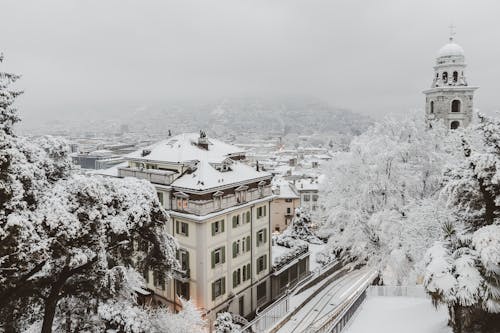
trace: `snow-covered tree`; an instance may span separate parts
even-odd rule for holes
[[[456,148],[460,144],[455,133],[446,134],[445,128],[436,123],[430,131],[420,115],[412,115],[402,119],[389,118],[374,125],[366,132],[353,140],[348,152],[339,152],[331,163],[325,168],[326,180],[321,186],[322,196],[321,203],[325,220],[319,231],[320,236],[329,238],[328,245],[325,251],[325,256],[336,256],[346,261],[357,260],[381,269],[383,283],[390,284],[414,283],[415,265],[420,261],[425,250],[439,235],[436,221],[440,214],[432,198],[440,189],[443,170],[448,163],[454,163]],[[420,209],[422,205],[434,207],[433,211]]]
[[[445,173],[445,185],[442,195],[453,219],[443,225],[444,236],[427,252],[425,285],[435,304],[444,303],[449,307],[450,323],[456,333],[467,332],[497,332],[500,325],[500,121],[480,116],[479,123],[468,136],[463,135],[463,160]]]
[[[299,207],[295,209],[295,214],[290,225],[283,231],[283,233],[275,237],[275,240],[278,245],[280,245],[291,248],[296,243],[296,240],[301,240],[313,244],[324,244],[315,234],[309,227],[311,223],[311,218],[309,213],[304,209]]]
[[[170,270],[178,264],[175,258],[177,243],[166,231],[168,216],[158,201],[154,188],[148,182],[135,179],[115,179],[77,174],[72,168],[66,143],[59,139],[47,137],[34,141],[14,135],[13,126],[19,119],[12,104],[19,93],[8,88],[17,79],[16,75],[0,73],[0,330],[11,331],[26,330],[48,332],[52,330],[102,332],[108,327],[128,332],[165,332],[174,315],[162,312],[142,309],[136,302],[136,289],[145,285],[140,272],[150,269],[162,272],[168,277]],[[123,316],[119,324],[105,315],[113,309]],[[158,323],[158,328],[144,329],[139,322]],[[184,322],[185,327],[198,326],[199,322]],[[186,313],[194,314],[191,306]]]
[[[240,326],[234,323],[233,320],[232,315],[228,312],[221,312],[223,313],[218,313],[217,316],[215,324],[215,332],[218,333],[238,333],[240,328]]]

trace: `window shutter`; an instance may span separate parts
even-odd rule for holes
[[[186,224],[186,237],[190,236],[189,235],[189,224],[186,223],[185,226]]]
[[[251,221],[250,216],[251,218],[250,212],[247,212],[246,215],[246,222],[249,223],[250,223],[250,219]]]
[[[176,220],[176,232],[178,235],[179,231],[179,221]]]
[[[236,216],[233,216],[232,218],[232,222],[233,228],[236,228],[237,223]]]
[[[251,245],[250,236],[247,236],[246,241],[247,251],[250,251],[251,247]]]
[[[215,283],[216,282],[212,283],[212,300],[215,300]]]
[[[216,222],[215,222],[211,224],[212,234],[213,237],[215,234],[215,228]]]
[[[189,267],[189,253],[186,249],[185,253],[186,263],[186,269],[189,269],[190,265]]]
[[[267,269],[267,255],[264,255],[263,258],[263,270]]]
[[[247,279],[250,279],[251,277],[251,268],[250,264],[247,264]]]
[[[263,206],[263,216],[266,216],[266,210],[267,206]]]
[[[267,242],[267,229],[263,229],[263,241],[264,243]]]
[[[224,276],[221,280],[221,290],[222,290],[221,294],[224,295],[226,290],[226,279]]]
[[[213,269],[215,266],[215,251],[212,251],[211,254],[211,265]]]
[[[225,221],[223,220],[220,221],[221,225],[221,232],[224,232],[224,227]]]
[[[233,272],[233,288],[237,287],[236,286],[236,281],[237,283],[236,278],[236,273],[238,272],[234,271]]]
[[[237,246],[236,242],[233,242],[232,250],[233,252],[233,257],[234,259],[237,255],[237,253],[236,244]]]
[[[221,249],[222,263],[225,263],[225,247],[222,247]]]

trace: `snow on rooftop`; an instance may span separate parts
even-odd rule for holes
[[[276,183],[275,186],[279,188],[279,194],[277,194],[278,198],[287,199],[301,198],[299,196],[293,187],[287,180],[283,179],[279,179]]]
[[[128,159],[151,161],[161,161],[177,163],[193,161],[221,162],[230,155],[237,154],[241,154],[246,151],[239,147],[225,143],[217,139],[207,138],[208,144],[208,149],[201,148],[197,143],[200,137],[200,133],[184,133],[154,144],[144,149],[141,149],[124,156]],[[142,156],[145,150],[149,151],[148,155]]]
[[[235,162],[230,165],[230,170],[222,172],[216,169],[213,165],[206,161],[202,161],[197,164],[196,169],[193,173],[184,175],[177,179],[172,184],[172,186],[193,189],[201,190],[237,183],[246,181],[252,179],[256,179],[270,176],[270,174],[262,171],[258,171],[254,168],[245,164],[239,162]]]

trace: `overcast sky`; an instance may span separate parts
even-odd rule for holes
[[[36,115],[76,114],[92,108],[107,109],[133,108],[169,100],[217,98],[240,96],[282,96],[297,95],[317,97],[337,106],[376,116],[423,108],[424,97],[422,91],[430,86],[436,52],[448,39],[450,23],[456,24],[456,40],[465,49],[470,84],[481,86],[476,95],[476,107],[488,111],[500,109],[499,89],[500,69],[500,0],[323,0],[198,0],[157,1],[141,0],[70,0],[48,1],[0,0],[0,49],[6,57],[2,69],[23,74],[19,87],[26,91],[18,104],[24,118],[32,118]]]

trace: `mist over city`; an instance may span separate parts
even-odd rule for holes
[[[500,333],[500,106],[498,95],[500,68],[500,3],[492,0],[375,1],[363,0],[217,0],[142,0],[0,0],[0,333],[71,332],[142,333],[150,332],[327,333]]]

